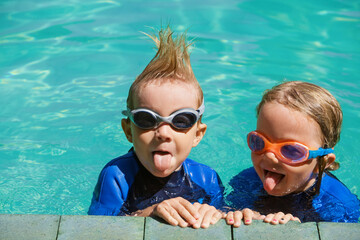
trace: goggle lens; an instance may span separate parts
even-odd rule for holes
[[[265,143],[261,137],[257,135],[253,134],[251,135],[249,135],[249,147],[251,150],[252,151],[257,152],[262,151],[265,147]]]
[[[306,149],[299,145],[285,145],[280,148],[281,153],[285,158],[289,159],[293,162],[302,161],[307,154],[307,149]]]
[[[144,111],[138,111],[140,112],[136,112],[133,116],[133,122],[139,127],[145,129],[150,129],[154,127],[157,123],[157,119],[153,115],[148,112]]]
[[[184,112],[186,113],[181,113],[176,115],[172,120],[172,125],[173,125],[177,128],[182,129],[186,129],[191,127],[196,123],[197,119],[196,115],[192,113],[188,113]]]

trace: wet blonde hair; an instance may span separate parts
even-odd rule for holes
[[[193,85],[198,94],[198,105],[201,105],[203,98],[203,92],[193,72],[190,62],[190,57],[189,48],[192,43],[188,44],[186,38],[186,32],[174,38],[173,37],[174,33],[168,25],[165,29],[162,28],[158,33],[158,38],[154,33],[153,35],[145,34],[155,42],[157,50],[155,57],[151,60],[140,75],[134,81],[130,88],[127,100],[127,106],[132,110],[134,106],[134,96],[136,96],[143,87],[150,83],[155,83],[161,84],[167,82],[178,82]]]
[[[289,108],[305,114],[314,120],[320,127],[322,135],[323,148],[332,148],[337,144],[340,139],[340,135],[343,115],[340,105],[333,95],[330,92],[323,88],[314,84],[300,81],[288,81],[275,86],[271,89],[267,90],[264,94],[261,101],[257,107],[257,114],[258,116],[263,105],[270,102],[277,102]],[[327,162],[327,156],[318,158],[319,177],[316,188],[318,193],[320,187],[322,176],[325,169],[330,170],[337,170],[339,167],[339,163],[335,162],[326,168]]]

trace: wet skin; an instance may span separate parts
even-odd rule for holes
[[[258,117],[257,126],[257,130],[264,134],[271,142],[277,142],[287,140],[297,141],[306,145],[311,149],[317,149],[322,146],[321,133],[320,126],[312,119],[306,115],[298,111],[293,110],[275,102],[271,102],[265,104],[261,109]],[[306,162],[299,165],[293,166],[280,162],[272,152],[269,151],[259,155],[252,153],[251,156],[254,167],[256,171],[263,183],[264,188],[268,194],[275,196],[280,196],[303,191],[307,189],[314,184],[316,178],[317,168],[317,164],[316,159],[311,159]]]
[[[149,130],[142,129],[136,126],[130,120],[122,119],[122,126],[127,138],[133,145],[136,154],[143,166],[153,175],[159,177],[166,177],[178,169],[189,154],[192,148],[196,146],[201,140],[206,130],[206,125],[198,121],[194,126],[186,130],[179,130],[172,128],[168,123],[161,123],[157,128]],[[168,82],[160,84],[157,82],[152,82],[143,87],[134,98],[134,109],[141,108],[148,108],[165,117],[178,110],[184,108],[191,108],[196,109],[200,106],[197,93],[195,89],[192,85],[175,81],[176,82]]]

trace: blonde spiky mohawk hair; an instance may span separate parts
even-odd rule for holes
[[[138,93],[139,89],[150,82],[157,81],[165,82],[166,81],[178,81],[193,85],[198,91],[199,107],[203,98],[203,93],[199,84],[195,77],[191,66],[189,48],[192,43],[188,44],[186,40],[186,32],[174,38],[173,37],[174,33],[168,25],[165,29],[162,28],[158,33],[158,38],[154,33],[153,35],[145,34],[153,40],[158,50],[154,58],[149,63],[142,72],[135,80],[130,88],[127,102],[128,108],[133,109],[133,98],[134,94]]]

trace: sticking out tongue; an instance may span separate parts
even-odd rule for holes
[[[267,171],[265,174],[265,179],[263,185],[264,185],[264,189],[268,192],[270,192],[274,189],[276,185],[284,176],[284,175],[278,173]]]
[[[171,164],[171,160],[172,156],[170,153],[166,152],[157,151],[153,153],[154,159],[154,164],[156,169],[160,171],[164,171],[169,168],[170,168]]]

